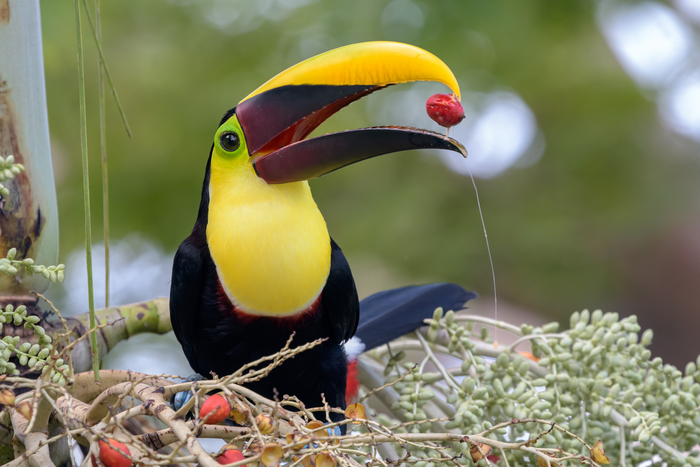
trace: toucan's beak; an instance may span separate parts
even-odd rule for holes
[[[338,48],[304,61],[280,73],[241,101],[235,110],[243,130],[256,173],[268,183],[287,183],[315,178],[358,161],[384,154],[411,149],[435,148],[452,150],[466,156],[466,150],[459,142],[434,132],[404,127],[372,127],[330,134],[305,140],[310,133],[331,115],[352,102],[370,93],[389,85],[413,81],[435,81],[445,83],[459,99],[459,87],[451,70],[437,57],[417,47],[393,42],[368,42]]]

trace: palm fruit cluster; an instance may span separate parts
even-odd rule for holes
[[[437,429],[472,434],[482,433],[495,440],[510,442],[531,438],[535,447],[555,449],[573,454],[590,454],[592,446],[600,439],[612,463],[621,464],[623,454],[628,465],[637,465],[657,455],[670,466],[700,466],[699,452],[690,450],[700,442],[700,359],[687,365],[684,372],[651,356],[652,330],[642,332],[635,315],[620,319],[618,314],[584,310],[571,315],[569,331],[558,332],[558,323],[535,326],[524,324],[520,328],[491,320],[501,332],[515,335],[515,345],[505,346],[494,341],[486,326],[478,325],[490,320],[479,317],[463,316],[437,309],[427,332],[414,336],[427,352],[405,362],[406,350],[419,350],[415,343],[393,343],[393,347],[402,351],[388,355],[378,349],[370,355],[386,364],[386,382],[398,381],[393,386],[399,396],[391,408],[395,418],[380,413],[376,419],[387,425],[396,425],[401,420],[419,422],[396,431],[434,433]],[[410,459],[422,466],[457,465],[452,462],[436,462],[437,451],[413,451]],[[505,451],[510,465],[532,465],[532,455],[518,450]],[[469,443],[453,443],[443,455],[468,455]],[[556,429],[549,430],[549,425],[527,419],[539,419],[556,422]],[[499,423],[521,421],[495,430],[490,429]],[[441,364],[437,370],[428,353],[433,353]],[[447,417],[449,421],[434,421],[437,415]]]

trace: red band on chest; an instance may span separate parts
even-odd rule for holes
[[[237,321],[244,325],[249,324],[260,319],[273,321],[279,327],[287,328],[292,331],[302,325],[305,321],[314,316],[320,307],[322,294],[320,294],[314,302],[307,308],[291,316],[279,317],[273,317],[250,314],[236,307],[232,304],[219,279],[217,277],[217,302],[220,312],[225,315],[233,315]]]

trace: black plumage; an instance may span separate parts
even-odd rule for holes
[[[359,311],[357,294],[350,269],[340,248],[332,241],[330,273],[325,287],[313,310],[302,313],[298,318],[274,318],[245,315],[235,309],[221,287],[217,273],[207,245],[206,232],[209,197],[210,160],[207,166],[198,216],[191,234],[179,247],[174,260],[170,304],[173,329],[192,368],[204,377],[210,377],[212,372],[220,376],[231,374],[245,364],[279,351],[294,331],[293,347],[321,338],[328,338],[321,345],[303,352],[273,371],[266,378],[246,385],[251,389],[267,397],[290,395],[296,395],[309,407],[322,406],[322,393],[330,405],[344,408],[347,364],[341,343],[353,335],[357,326]]]

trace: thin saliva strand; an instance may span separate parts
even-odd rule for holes
[[[497,292],[495,271],[486,228],[481,206],[477,187],[472,173],[467,160],[465,160],[475,192],[478,208],[483,229],[489,258],[492,275],[494,296],[494,318],[497,323],[498,320],[498,309]],[[494,342],[498,342],[497,335],[498,327],[494,325]]]

